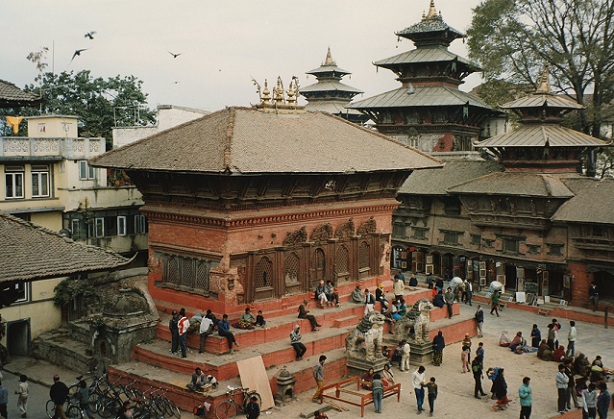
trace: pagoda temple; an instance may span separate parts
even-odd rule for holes
[[[437,160],[384,136],[323,112],[307,112],[296,104],[296,84],[294,80],[286,91],[280,79],[271,91],[266,81],[262,87],[260,105],[252,108],[230,107],[109,152],[93,160],[92,165],[125,170],[142,193],[145,204],[141,210],[147,217],[149,228],[149,291],[160,309],[182,306],[189,312],[210,308],[215,312],[237,315],[250,303],[268,312],[279,310],[284,300],[297,304],[306,296],[311,297],[319,279],[334,280],[341,294],[349,295],[356,285],[371,286],[390,277],[389,258],[392,211],[399,205],[395,198],[398,189],[413,170],[441,166]]]
[[[304,108],[310,111],[321,111],[336,115],[352,122],[359,123],[365,122],[369,117],[355,109],[348,109],[347,107],[356,95],[364,92],[341,82],[342,78],[351,73],[338,67],[332,56],[331,51],[329,46],[325,60],[320,67],[306,72],[306,74],[314,75],[318,79],[316,83],[305,87],[301,87],[300,92],[309,103]]]
[[[414,42],[416,48],[398,55],[375,62],[375,66],[388,69],[395,73],[402,87],[353,103],[349,107],[363,112],[376,122],[376,128],[382,133],[427,152],[473,151],[473,142],[479,139],[482,127],[488,119],[499,114],[476,96],[462,91],[458,88],[470,74],[481,70],[477,65],[449,51],[448,47],[454,40],[465,37],[462,33],[445,23],[440,13],[436,11],[434,1],[431,1],[428,13],[424,14],[420,22],[396,33],[397,37],[409,39]]]

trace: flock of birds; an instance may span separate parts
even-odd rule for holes
[[[77,56],[81,56],[81,53],[88,50],[90,48],[81,48],[83,49],[79,49],[75,50],[70,62],[72,63],[72,62]],[[96,33],[96,31],[90,31],[85,34],[84,37],[90,40],[94,40],[94,36]],[[174,53],[170,51],[167,52],[175,59],[184,53]]]

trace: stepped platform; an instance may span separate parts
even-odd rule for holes
[[[32,342],[32,354],[35,358],[44,359],[55,364],[64,366],[73,370],[81,372],[91,370],[95,362],[93,355],[92,357],[91,347],[88,343],[75,339],[72,328],[62,327],[42,334]]]

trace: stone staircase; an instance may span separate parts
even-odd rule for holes
[[[80,373],[90,371],[95,365],[95,360],[92,354],[91,347],[89,343],[89,325],[80,323],[74,324],[71,323],[60,328],[42,334],[32,341],[32,356],[39,359],[43,359],[58,365],[62,365]]]

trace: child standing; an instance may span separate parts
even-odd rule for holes
[[[428,399],[429,407],[430,411],[429,416],[433,416],[434,410],[434,404],[437,397],[438,391],[438,387],[436,383],[436,379],[433,377],[431,377],[429,382],[426,385],[426,386],[428,390]]]

